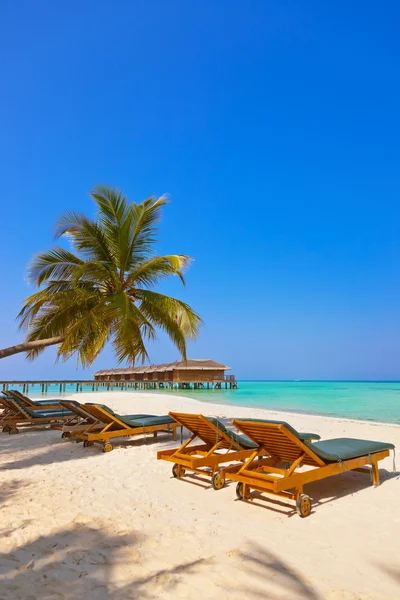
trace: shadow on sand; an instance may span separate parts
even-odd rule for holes
[[[245,598],[249,600],[267,599],[319,600],[319,597],[300,575],[265,548],[252,544],[251,551],[235,551],[229,580],[224,575],[224,570],[215,557],[201,558],[140,575],[140,571],[145,563],[141,549],[146,543],[145,535],[128,532],[106,533],[103,529],[83,524],[78,524],[73,527],[50,534],[21,545],[16,551],[0,554],[0,580],[2,600],[34,600],[38,599],[55,600],[82,600],[92,598],[98,600],[155,600],[159,598],[173,598],[177,592],[176,588],[182,584],[186,598],[202,598],[202,582],[208,580],[212,591],[220,598]],[[224,581],[222,587],[219,578],[221,573]],[[214,569],[219,567],[219,573],[214,576]]]
[[[306,583],[302,576],[266,548],[260,546],[252,542],[251,551],[244,552],[240,551],[237,556],[241,566],[239,567],[245,577],[246,583],[240,584],[237,593],[240,592],[240,597],[248,599],[256,599],[281,600],[285,599],[312,600],[322,600],[312,587]]]
[[[161,591],[171,592],[179,582],[181,577],[193,573],[203,564],[208,562],[204,559],[187,562],[169,569],[160,570],[143,577],[132,576],[141,564],[141,557],[137,548],[144,544],[144,536],[133,533],[120,532],[114,535],[85,524],[78,524],[71,528],[46,536],[39,537],[33,541],[21,546],[14,552],[0,554],[0,578],[2,594],[2,600],[66,599],[71,600],[81,600],[91,598],[98,600],[128,600],[132,599],[155,600]],[[121,571],[114,578],[114,572],[117,567],[121,567]],[[118,584],[122,574],[122,584]]]
[[[22,431],[17,435],[9,435],[5,433],[0,433],[0,455],[4,457],[9,455],[11,460],[0,465],[0,472],[6,470],[16,470],[38,465],[45,465],[83,459],[103,453],[99,444],[85,449],[82,443],[78,443],[69,439],[65,440],[61,439],[61,431],[48,429]],[[115,452],[125,447],[157,444],[161,450],[165,444],[171,443],[171,436],[161,433],[155,438],[149,435],[135,439],[117,438],[115,442]],[[31,456],[22,458],[14,457],[22,448],[21,439],[23,439],[23,453],[30,453]]]

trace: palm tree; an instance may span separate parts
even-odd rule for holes
[[[175,275],[185,284],[183,273],[190,266],[191,258],[184,255],[157,256],[154,251],[157,228],[162,208],[167,202],[165,197],[147,199],[141,203],[130,202],[120,191],[106,186],[97,186],[91,194],[98,208],[97,220],[93,220],[80,213],[67,212],[56,223],[56,239],[66,238],[71,246],[71,251],[59,246],[33,257],[28,269],[28,278],[39,290],[25,300],[18,317],[21,327],[27,331],[25,343],[0,351],[0,358],[25,350],[28,358],[33,359],[47,346],[58,344],[58,358],[66,360],[75,354],[82,366],[90,366],[108,340],[112,342],[118,362],[126,361],[130,364],[148,359],[146,342],[157,339],[157,330],[164,330],[185,360],[187,339],[196,339],[201,321],[200,317],[184,302],[152,290],[164,278]]]

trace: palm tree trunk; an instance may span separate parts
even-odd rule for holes
[[[40,348],[49,346],[61,343],[65,337],[62,336],[55,337],[27,342],[13,346],[0,350],[0,359],[22,352],[26,352],[35,348]]]

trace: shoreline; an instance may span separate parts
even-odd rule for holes
[[[85,385],[78,392],[78,386],[69,385],[61,394],[63,396],[74,394],[79,402],[79,393],[95,393],[104,394],[117,392],[134,393],[152,393],[190,397],[205,403],[215,403],[232,406],[249,406],[256,410],[263,409],[280,413],[315,415],[325,417],[379,423],[400,424],[399,402],[400,398],[400,383],[371,381],[357,382],[336,381],[328,383],[320,381],[285,382],[240,380],[238,390],[180,389],[169,387],[156,389],[128,388],[122,389],[117,386],[95,388],[95,383]],[[43,397],[39,386],[29,388],[28,395],[37,398]],[[53,391],[49,388],[45,393],[47,397],[60,397],[60,391],[55,385]]]
[[[391,421],[380,421],[337,416],[318,413],[292,411],[288,409],[284,410],[255,406],[251,404],[234,404],[227,402],[211,402],[208,400],[201,400],[200,398],[184,395],[184,392],[177,394],[174,390],[168,391],[126,390],[115,390],[111,391],[103,390],[98,391],[66,393],[59,396],[55,396],[55,398],[73,399],[75,400],[84,395],[103,394],[137,394],[143,396],[160,396],[181,398],[187,400],[192,400],[200,403],[203,405],[210,405],[224,407],[228,407],[243,409],[251,409],[259,411],[264,411],[276,415],[285,415],[288,417],[292,416],[330,419],[342,422],[358,423],[363,424],[373,424],[385,426],[391,426],[400,428],[400,423],[396,423]],[[45,399],[50,396],[45,395],[39,396]],[[283,421],[288,419],[279,419]]]

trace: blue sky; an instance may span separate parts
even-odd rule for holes
[[[195,259],[185,290],[175,280],[162,288],[193,304],[206,322],[198,342],[190,347],[189,356],[225,361],[240,378],[275,379],[393,379],[400,378],[400,240],[399,233],[400,151],[399,6],[396,1],[337,3],[286,1],[179,1],[13,2],[5,0],[0,5],[0,61],[2,85],[0,100],[1,242],[1,281],[0,346],[5,347],[21,340],[15,320],[22,299],[32,291],[25,282],[25,268],[31,254],[52,246],[54,219],[64,211],[73,208],[94,214],[88,191],[99,182],[121,187],[133,201],[169,192],[172,203],[166,208],[160,236],[159,252],[191,254]],[[82,376],[74,361],[54,366],[55,351],[49,349],[34,363],[27,363],[22,355],[0,361],[0,378],[68,378]],[[150,351],[154,363],[178,358],[176,350],[163,337]],[[116,365],[110,349],[106,349],[86,376],[98,368]]]

